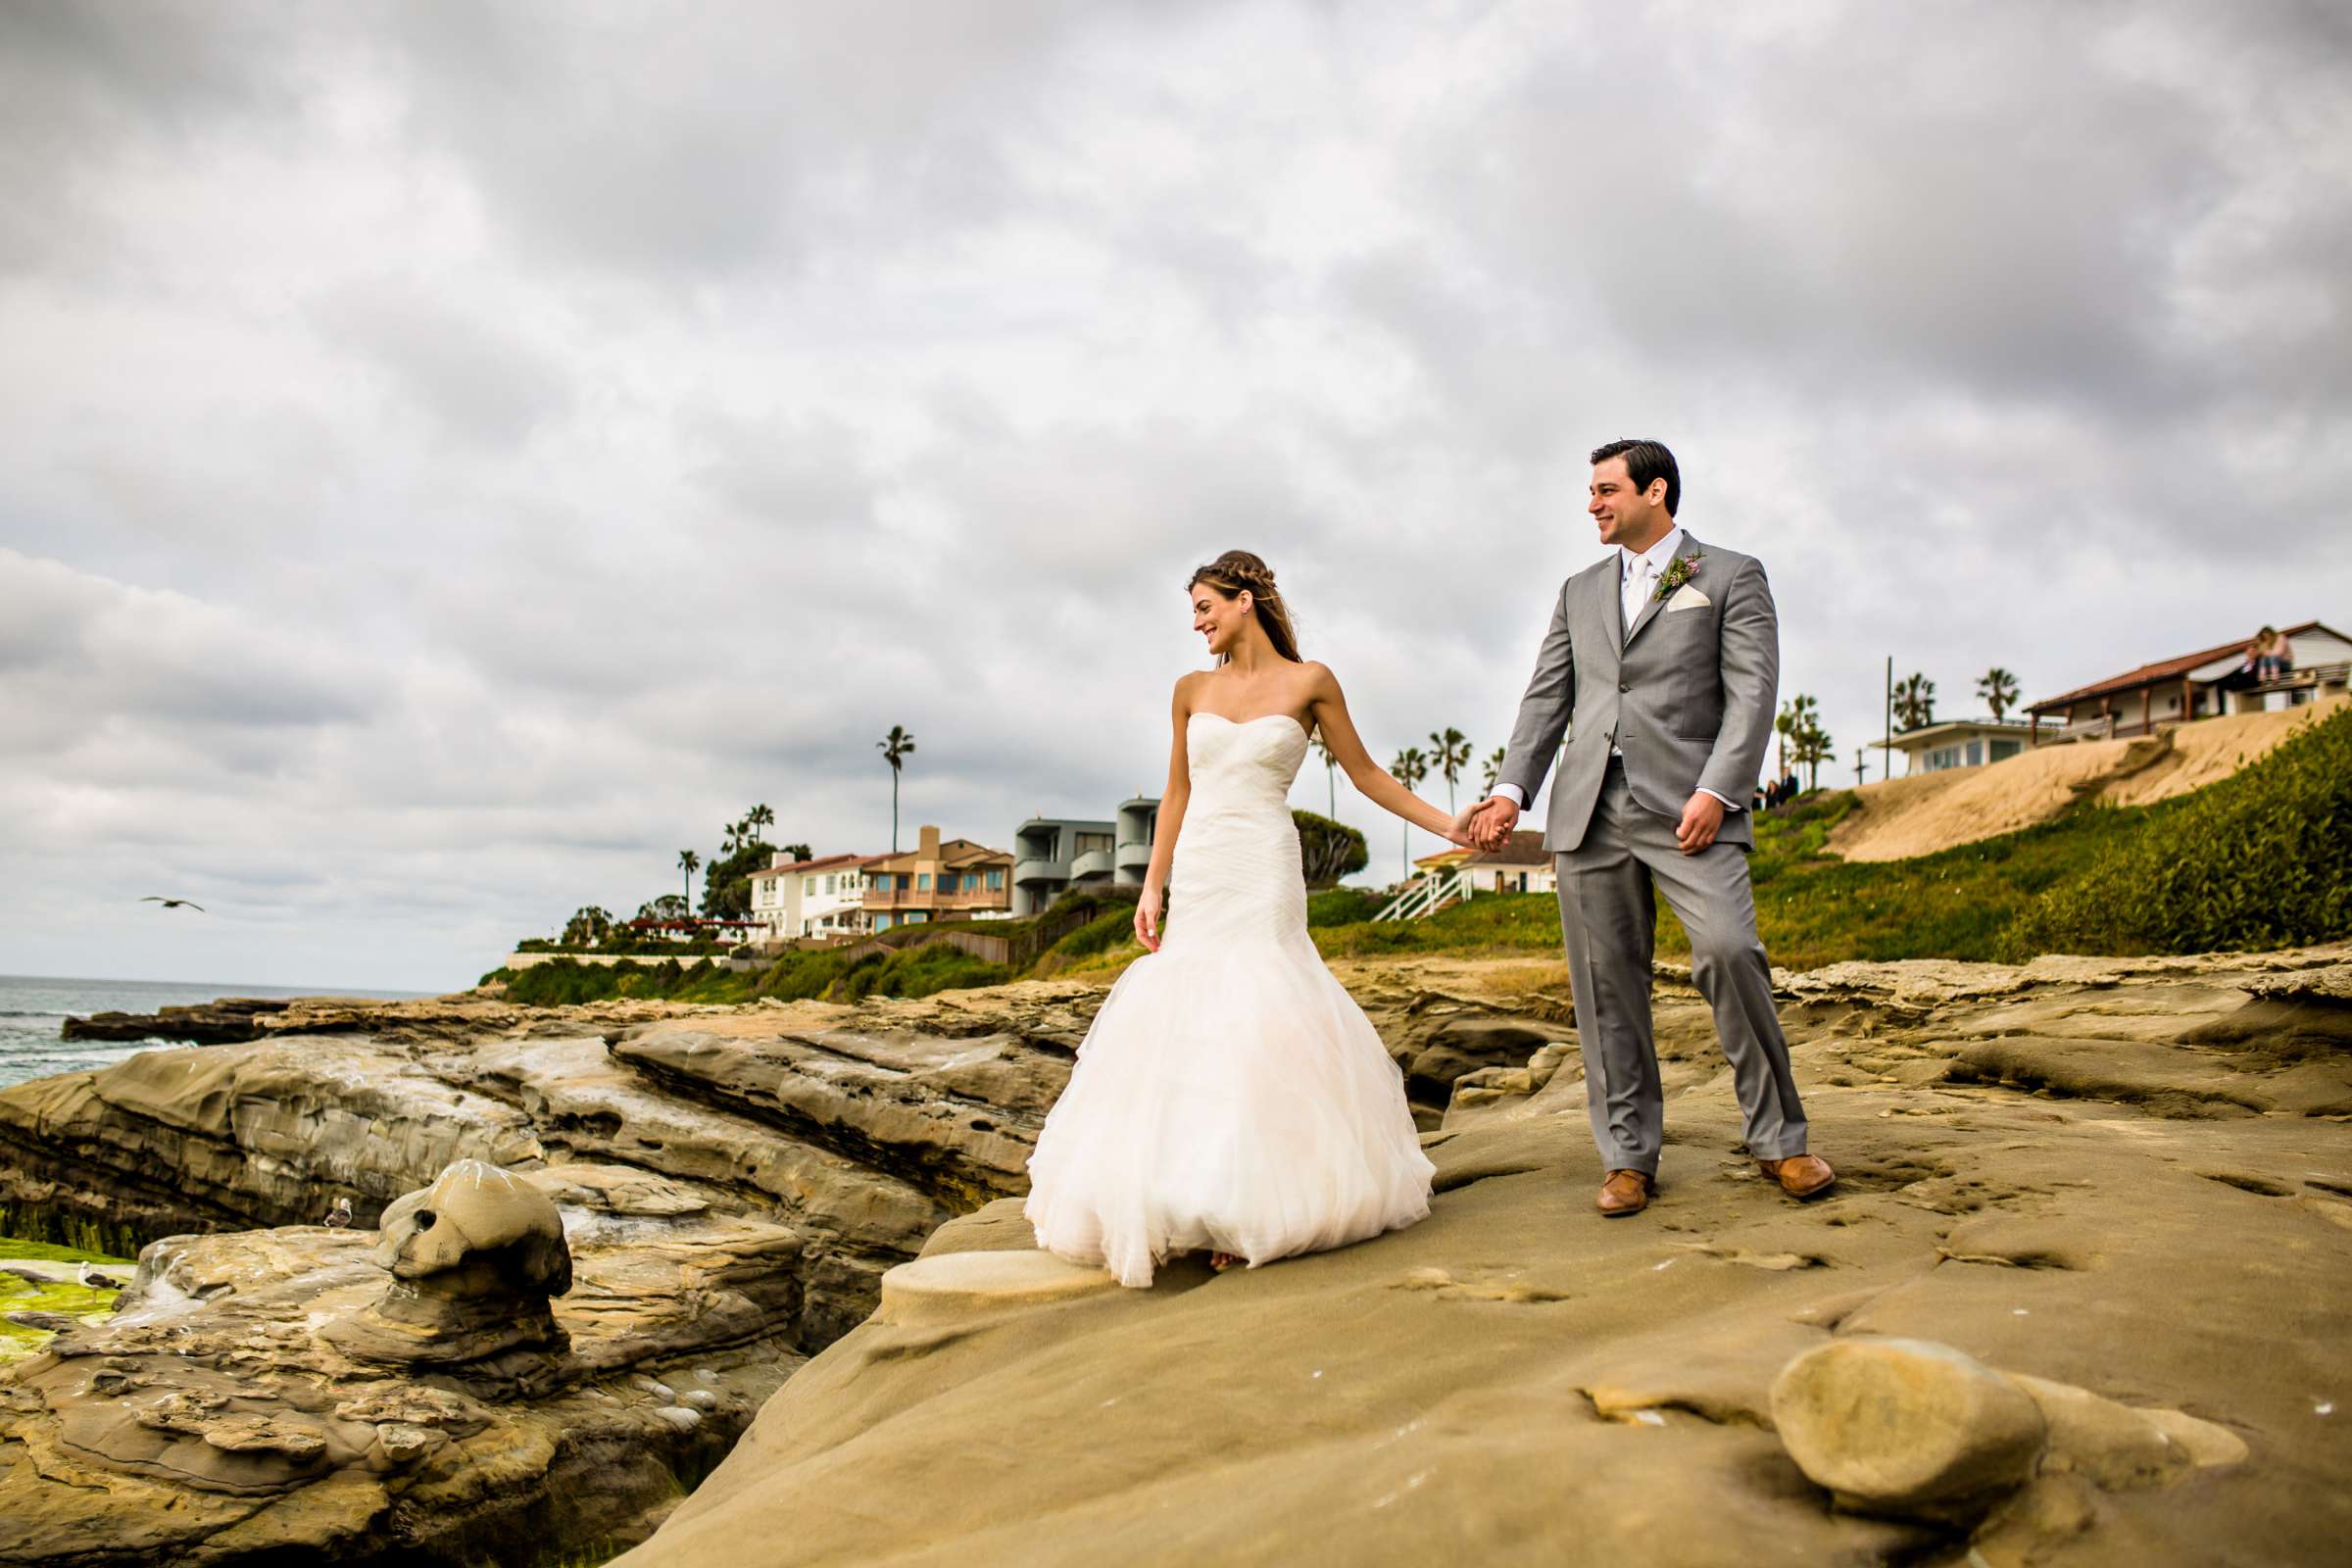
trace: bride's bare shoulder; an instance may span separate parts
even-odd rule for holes
[[[1303,661],[1301,674],[1311,699],[1320,700],[1337,696],[1340,690],[1337,676],[1327,664],[1316,661]]]
[[[1189,711],[1196,706],[1204,681],[1210,678],[1211,671],[1189,671],[1178,678],[1174,686],[1173,700],[1179,710]]]

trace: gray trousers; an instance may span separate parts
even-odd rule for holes
[[[1632,1169],[1655,1177],[1663,1140],[1663,1095],[1654,1045],[1650,999],[1656,890],[1661,890],[1690,939],[1694,982],[1712,1010],[1721,1047],[1732,1067],[1751,1156],[1782,1159],[1805,1152],[1807,1129],[1770,990],[1768,961],[1757,931],[1745,851],[1719,841],[1693,857],[1682,854],[1675,839],[1676,820],[1636,805],[1619,766],[1611,765],[1581,847],[1555,857],[1564,945],[1571,973],[1592,1128],[1605,1170]]]

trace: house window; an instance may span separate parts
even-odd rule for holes
[[[1529,891],[1528,884],[1528,874],[1524,871],[1517,874],[1517,884],[1516,891],[1523,894]]]
[[[2017,755],[2022,751],[2022,743],[2012,740],[1993,739],[1989,744],[1989,760],[1996,762]]]
[[[802,890],[804,897],[814,896],[816,879],[812,876],[802,878]]]
[[[836,892],[836,879],[834,875],[828,874],[824,879],[824,892],[829,895]]]
[[[916,891],[930,891],[932,874],[927,872],[916,874]]]
[[[1002,890],[1004,883],[1004,872],[1000,870],[992,870],[987,873],[987,888],[992,891]]]
[[[927,922],[927,913],[922,911],[911,911],[906,915],[904,923],[908,924],[923,923]]]
[[[1978,739],[1972,739],[1966,743],[1967,765],[1973,766],[1981,764],[1984,760],[1983,741]]]
[[[875,915],[875,930],[885,930],[891,928],[894,917],[887,913],[883,913]]]

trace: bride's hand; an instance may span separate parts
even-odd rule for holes
[[[1134,920],[1134,927],[1137,939],[1149,952],[1156,953],[1159,947],[1158,920],[1161,893],[1157,886],[1148,882],[1141,891]]]

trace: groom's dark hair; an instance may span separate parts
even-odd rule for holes
[[[1663,443],[1650,440],[1617,440],[1599,447],[1591,454],[1590,461],[1594,466],[1612,458],[1621,457],[1625,460],[1629,477],[1638,491],[1646,492],[1653,481],[1663,478],[1667,485],[1664,506],[1670,516],[1677,514],[1680,495],[1679,469],[1672,454]]]

